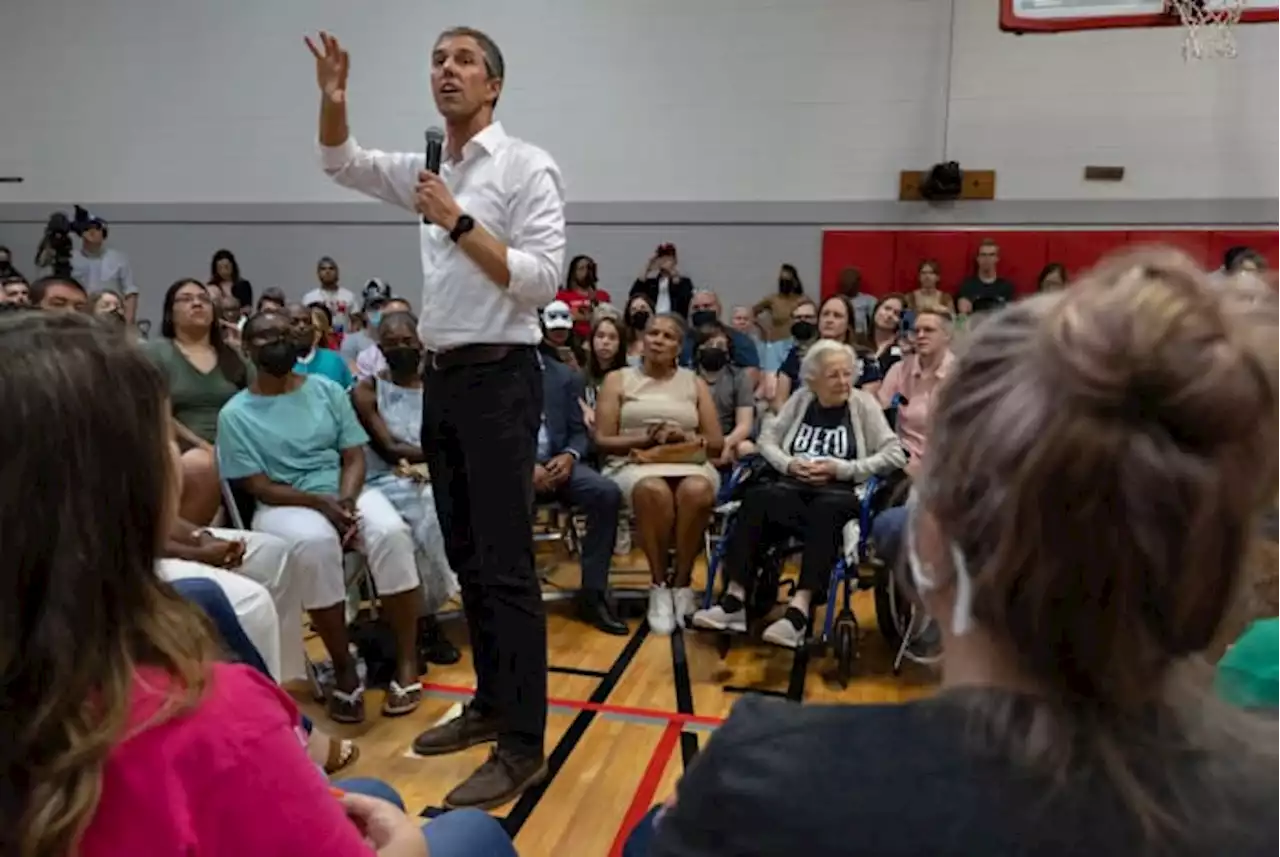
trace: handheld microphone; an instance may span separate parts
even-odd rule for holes
[[[438,127],[432,126],[425,131],[425,170],[439,175],[444,138],[444,132]],[[431,223],[424,215],[422,219],[424,223]]]

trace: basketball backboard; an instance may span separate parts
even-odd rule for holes
[[[1168,0],[1001,0],[1000,26],[1002,30],[1019,33],[1053,32],[1124,27],[1147,27],[1181,25],[1179,15],[1171,14]],[[1276,22],[1280,17],[1280,0],[1246,0],[1241,23]],[[1211,9],[1222,4],[1224,0],[1204,0],[1206,6]]]

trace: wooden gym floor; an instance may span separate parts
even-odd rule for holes
[[[796,660],[791,653],[757,642],[736,642],[722,661],[714,634],[690,630],[665,638],[650,634],[642,618],[629,616],[630,637],[607,636],[572,618],[568,601],[548,603],[549,705],[546,748],[550,774],[546,783],[494,812],[512,834],[521,857],[618,855],[626,832],[651,805],[668,798],[687,765],[744,692],[801,696],[805,702],[854,704],[904,701],[930,693],[933,679],[926,670],[907,664],[900,677],[891,675],[892,654],[876,628],[872,593],[858,593],[854,605],[862,630],[853,681],[843,690],[833,676],[835,659],[828,655]],[[450,667],[432,666],[424,679],[426,698],[416,713],[400,718],[380,717],[381,691],[370,691],[367,701],[368,720],[358,727],[332,724],[304,687],[291,688],[302,709],[329,732],[359,741],[360,760],[337,776],[369,776],[386,780],[402,794],[409,810],[429,817],[439,813],[443,796],[486,758],[488,745],[453,755],[429,758],[414,756],[410,745],[418,733],[453,714],[475,686],[464,627],[460,619],[444,622],[446,633],[465,653],[461,662]],[[578,584],[578,563],[541,552],[547,594],[573,590]],[[616,571],[611,581],[615,589],[646,587],[647,572]],[[630,557],[615,558],[614,568],[644,569],[644,559],[635,551]],[[307,642],[312,657],[323,658],[323,647],[315,637]],[[700,591],[704,571],[699,567],[694,586]],[[631,602],[642,616],[644,602]]]

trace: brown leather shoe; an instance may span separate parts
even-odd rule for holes
[[[498,734],[498,724],[495,718],[481,714],[468,704],[457,718],[432,728],[420,734],[413,742],[413,749],[416,754],[428,756],[446,754],[460,751],[475,745],[496,741]]]
[[[531,756],[518,755],[495,747],[486,761],[466,780],[454,789],[445,797],[444,806],[449,809],[472,807],[487,810],[503,805],[519,795],[528,788],[538,785],[546,778],[548,770],[543,755]]]

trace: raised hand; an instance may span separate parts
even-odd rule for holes
[[[349,63],[349,55],[341,46],[336,37],[322,31],[318,35],[319,45],[309,36],[304,37],[304,41],[315,59],[317,84],[325,98],[338,104],[345,101]]]

